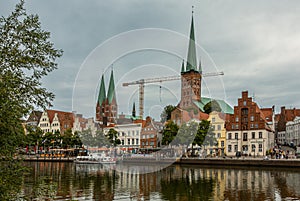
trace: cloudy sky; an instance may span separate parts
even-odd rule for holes
[[[64,55],[58,60],[59,68],[43,80],[44,86],[57,95],[52,108],[67,111],[77,111],[87,117],[93,117],[100,76],[104,74],[107,89],[111,69],[114,69],[119,112],[130,113],[133,101],[138,103],[138,86],[123,87],[121,83],[146,78],[179,75],[182,59],[186,59],[187,49],[187,37],[189,33],[192,6],[194,6],[194,16],[198,58],[201,62],[204,72],[224,71],[225,76],[203,78],[202,96],[224,99],[233,107],[241,95],[241,91],[248,90],[250,94],[261,107],[271,107],[275,104],[277,112],[281,106],[300,108],[300,25],[300,0],[279,1],[271,0],[256,0],[248,1],[226,0],[184,0],[139,0],[117,1],[91,0],[87,1],[73,0],[27,0],[25,6],[28,13],[38,14],[43,28],[51,33],[51,39],[57,48],[64,50]],[[177,104],[180,96],[179,81],[162,82],[145,86],[145,115],[151,115],[158,118],[161,108],[168,104]],[[0,0],[0,16],[7,16],[14,8],[15,1]]]

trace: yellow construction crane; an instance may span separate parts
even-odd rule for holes
[[[162,82],[167,81],[180,80],[181,78],[182,77],[177,75],[175,76],[169,76],[165,77],[153,78],[142,79],[131,82],[127,82],[122,84],[123,86],[138,85],[139,85],[139,116],[142,117],[143,117],[144,113],[144,90],[145,84],[152,83]],[[224,75],[224,73],[222,72],[213,72],[209,73],[202,73],[202,77],[208,77],[213,76]]]

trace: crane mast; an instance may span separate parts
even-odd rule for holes
[[[130,82],[126,82],[121,85],[124,86],[139,85],[139,116],[143,118],[144,112],[144,90],[145,84],[161,82],[177,80],[181,80],[181,76],[176,75],[174,76],[169,76],[156,78],[152,78],[142,79]],[[220,71],[222,72],[216,72],[204,73],[203,72],[202,77],[209,77],[213,76],[224,75],[224,72]]]

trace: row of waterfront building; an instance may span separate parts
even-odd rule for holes
[[[242,97],[238,99],[237,104],[233,109],[231,114],[222,112],[213,111],[209,114],[203,115],[202,119],[209,120],[217,143],[216,145],[205,147],[205,154],[235,156],[236,152],[240,152],[246,155],[265,156],[266,152],[276,146],[285,144],[298,146],[300,141],[300,125],[299,121],[300,117],[300,109],[288,109],[281,107],[280,113],[275,114],[275,107],[267,108],[261,108],[249,97],[247,91],[242,91]],[[129,115],[120,114],[116,119],[115,123],[111,123],[105,126],[91,118],[84,118],[82,115],[69,112],[48,109],[43,112],[36,111],[31,114],[26,122],[27,125],[38,126],[44,133],[49,132],[54,133],[58,131],[62,134],[68,129],[71,129],[73,133],[79,131],[89,130],[94,134],[98,131],[103,131],[105,135],[111,128],[115,129],[121,142],[119,146],[122,150],[130,151],[134,149],[153,149],[161,147],[162,137],[162,132],[165,125],[161,122],[153,121],[149,116],[145,120]],[[201,121],[201,119],[189,119],[189,121]],[[176,123],[176,119],[170,119]]]
[[[260,108],[256,102],[248,95],[248,91],[243,91],[241,96],[238,100],[236,106],[232,107],[223,100],[219,100],[212,98],[202,97],[201,93],[202,71],[201,62],[197,62],[196,44],[195,39],[194,21],[192,16],[188,47],[187,57],[186,62],[182,62],[180,74],[181,74],[181,99],[171,114],[171,121],[180,126],[185,123],[192,121],[196,121],[209,120],[218,143],[214,146],[206,147],[208,154],[233,156],[238,152],[247,155],[264,156],[268,150],[272,150],[276,145],[283,144],[298,146],[300,143],[300,109],[287,109],[282,106],[279,114],[275,114],[275,106],[268,108]],[[118,114],[118,108],[114,80],[114,74],[112,69],[111,73],[107,93],[105,87],[104,76],[102,76],[96,105],[95,120],[91,118],[86,119],[81,115],[70,112],[66,112],[54,110],[46,110],[43,112],[33,112],[26,122],[26,124],[38,126],[45,132],[52,132],[59,131],[62,135],[68,129],[72,129],[73,132],[86,130],[89,129],[94,135],[98,129],[106,133],[113,127],[118,133],[118,137],[121,141],[120,148],[129,151],[132,149],[140,148],[145,149],[161,147],[162,137],[163,123],[154,121],[149,116],[145,120],[140,116],[136,116],[135,106],[133,106],[133,110],[131,115]],[[205,106],[210,103],[213,99],[220,107],[220,112],[213,111],[209,114],[205,114]]]

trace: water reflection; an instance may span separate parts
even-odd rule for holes
[[[274,169],[236,168],[232,169],[228,168],[217,168],[193,166],[184,166],[174,165],[164,169],[149,165],[147,167],[139,164],[106,166],[99,164],[48,163],[46,162],[38,163],[26,163],[32,168],[32,173],[24,177],[23,194],[32,199],[38,196],[34,191],[46,191],[43,196],[53,196],[55,200],[152,200],[292,200],[300,200],[300,171],[293,169]],[[140,170],[144,171],[144,168],[158,168],[159,171],[146,174],[138,174]],[[120,171],[120,168],[127,168],[127,171]]]

